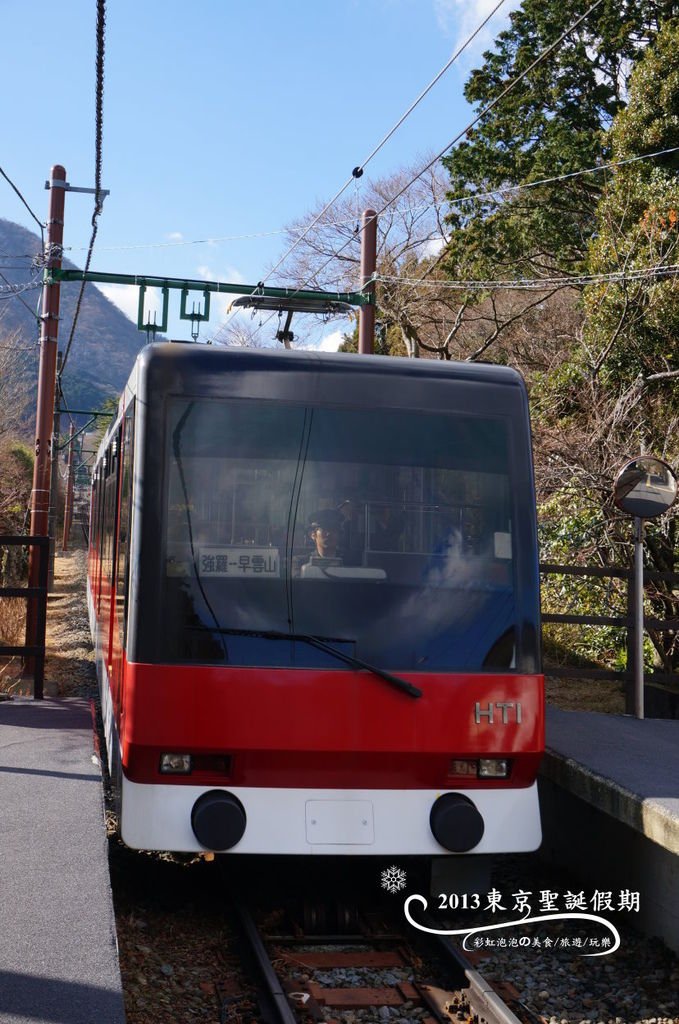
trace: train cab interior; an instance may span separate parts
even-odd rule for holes
[[[164,632],[165,654],[172,660],[204,660],[329,665],[328,655],[275,641],[271,633],[300,633],[332,639],[357,656],[402,669],[478,669],[499,640],[512,632],[515,616],[512,546],[512,499],[506,428],[501,419],[400,412],[382,413],[377,424],[369,411],[246,402],[175,401],[171,407],[165,467],[167,490],[162,589],[166,622],[173,626]],[[314,517],[334,520],[335,545],[321,555],[314,541]]]

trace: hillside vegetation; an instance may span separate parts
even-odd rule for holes
[[[568,28],[591,7],[589,0],[525,0],[467,82],[465,96],[481,117],[448,156],[422,173],[424,159],[389,178],[362,185],[362,203],[380,212],[377,291],[380,352],[443,359],[483,359],[518,367],[528,383],[532,407],[543,561],[594,566],[629,565],[632,525],[612,505],[612,483],[622,463],[643,452],[664,458],[679,471],[679,178],[679,3],[672,0],[604,0],[571,32]],[[348,287],[356,277],[360,253],[351,200],[323,215],[295,250],[295,280],[328,286],[328,260],[334,251],[343,255],[331,287]],[[544,586],[546,610],[624,614],[626,585],[579,583],[563,577]],[[619,667],[625,658],[623,631],[565,629],[550,632],[554,647],[576,649],[581,658]],[[670,573],[679,567],[677,507],[661,520],[648,525],[648,567]],[[679,633],[650,632],[648,659],[668,672],[679,671]],[[648,613],[660,619],[678,618],[679,597],[669,581],[647,588]],[[290,226],[291,243],[299,234],[299,223]],[[558,43],[545,60],[539,58],[552,43]],[[355,333],[344,345],[355,349]]]

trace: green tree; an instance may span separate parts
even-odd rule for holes
[[[586,260],[588,243],[595,228],[596,209],[603,182],[601,175],[588,175],[537,185],[514,194],[508,190],[595,166],[610,157],[609,127],[625,103],[628,72],[663,23],[679,12],[676,0],[605,0],[471,129],[466,138],[443,162],[450,172],[453,207],[446,265],[451,275],[482,277],[508,276],[532,278],[580,273]],[[540,54],[589,8],[591,0],[573,0],[568,5],[554,0],[527,0],[510,17],[510,27],[499,35],[494,51],[486,53],[483,66],[471,75],[465,90],[467,100],[481,110],[498,98],[508,83],[527,70]]]
[[[676,340],[679,330],[679,284],[676,274],[679,250],[679,153],[673,152],[651,162],[641,161],[622,166],[605,190],[597,210],[597,229],[589,250],[589,270],[608,278],[587,288],[585,295],[587,318],[585,337],[593,372],[602,375],[610,386],[619,388],[632,387],[639,397],[664,390],[663,405],[676,405],[676,389],[668,386],[679,373]],[[613,159],[621,161],[663,150],[679,148],[679,25],[668,24],[645,54],[631,79],[628,107],[618,115],[610,135]]]
[[[374,348],[375,354],[394,356],[406,356],[407,354],[400,331],[396,324],[383,320],[377,319],[375,327],[375,343]],[[358,353],[358,321],[352,332],[343,334],[343,340],[339,347],[338,351],[349,353]]]
[[[102,401],[99,408],[99,412],[106,414],[98,417],[96,423],[93,440],[95,449],[98,449],[99,446],[110,426],[114,421],[118,413],[119,399],[111,397]]]
[[[650,163],[643,161],[622,166],[605,190],[597,211],[597,230],[590,247],[590,271],[608,277],[585,290],[585,307],[587,314],[583,343],[584,361],[604,403],[618,412],[615,432],[622,449],[654,452],[679,467],[679,355],[676,342],[679,331],[679,155],[676,151]],[[610,134],[613,157],[619,161],[679,146],[679,25],[667,23],[645,53],[631,78],[628,107],[618,115]],[[646,547],[651,568],[673,573],[679,564],[679,519],[675,508],[648,534]],[[650,603],[658,618],[678,617],[679,605],[671,585],[661,580],[652,587]],[[651,632],[651,637],[665,671],[679,666],[679,638]]]
[[[489,111],[445,162],[451,176],[451,235],[444,261],[446,272],[457,280],[523,278],[533,284],[550,277],[568,278],[570,286],[530,309],[528,291],[515,293],[514,304],[501,305],[503,292],[468,292],[468,315],[494,302],[499,315],[488,357],[508,359],[524,371],[531,389],[543,558],[586,564],[626,563],[630,547],[629,523],[617,513],[610,499],[612,479],[624,456],[644,446],[674,460],[679,420],[669,389],[674,382],[676,321],[675,279],[657,274],[644,280],[582,288],[581,275],[615,273],[675,263],[676,164],[669,158],[653,158],[598,173],[575,175],[581,169],[630,159],[676,145],[676,33],[672,21],[679,8],[672,0],[612,2],[604,0],[560,46]],[[525,0],[467,85],[466,98],[480,110],[489,104],[590,6],[587,0],[558,5],[554,0]],[[652,566],[667,569],[675,564],[676,520],[670,517],[647,531]],[[666,593],[655,593],[654,609],[658,617],[677,617]],[[677,652],[656,636],[656,651],[666,667],[677,662]],[[559,599],[565,604],[573,585],[564,579]],[[510,341],[523,333],[532,337],[532,347]],[[570,173],[566,180],[535,183]],[[592,657],[604,653],[591,642]]]

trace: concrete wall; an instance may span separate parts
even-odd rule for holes
[[[610,916],[613,921],[618,917],[649,935],[659,937],[679,955],[679,856],[660,845],[636,829],[578,797],[546,775],[549,770],[549,755],[539,785],[543,830],[543,843],[539,854],[544,860],[569,870],[579,877],[589,888],[617,892],[626,889],[640,892],[640,914],[623,913]]]

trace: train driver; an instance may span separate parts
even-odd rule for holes
[[[315,551],[311,553],[310,564],[315,564],[318,560],[327,565],[330,559],[335,566],[341,564],[342,560],[339,549],[344,517],[337,509],[324,509],[314,513],[309,522],[308,533],[315,546]]]

